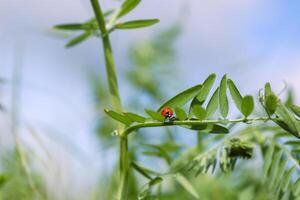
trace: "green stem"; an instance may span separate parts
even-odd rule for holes
[[[108,30],[107,32],[106,26],[105,19],[98,0],[91,0],[91,4],[93,8],[97,23],[101,31],[103,47],[105,59],[107,76],[109,89],[112,100],[112,103],[115,110],[122,113],[122,108],[121,101],[118,88],[118,85],[114,60]],[[127,199],[128,181],[129,168],[128,164],[129,160],[128,155],[128,140],[126,135],[120,135],[120,158],[119,162],[120,168],[120,181],[117,200],[123,200]],[[118,123],[118,130],[121,134],[124,128],[122,124]]]
[[[242,118],[238,119],[226,120],[186,120],[182,121],[162,122],[147,122],[134,125],[131,126],[126,128],[123,133],[122,135],[128,135],[132,132],[139,129],[143,128],[152,127],[174,126],[179,125],[199,125],[208,124],[227,123],[238,123],[242,122],[247,123],[251,123],[257,121],[266,121],[271,119],[269,118],[262,117],[260,118],[256,118],[248,119]]]
[[[115,67],[115,63],[114,60],[110,41],[108,32],[107,31],[105,23],[105,19],[99,3],[98,0],[91,0],[91,3],[95,14],[96,20],[101,32],[105,59],[107,76],[109,89],[112,99],[113,106],[117,111],[121,112],[122,110],[121,100],[119,95],[118,84]]]

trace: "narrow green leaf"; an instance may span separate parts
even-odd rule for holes
[[[224,119],[225,118],[226,118],[228,114],[229,109],[228,106],[228,101],[226,92],[227,88],[227,77],[225,74],[222,78],[220,85],[219,94],[219,102],[220,112]]]
[[[146,120],[146,118],[136,114],[129,112],[124,112],[123,114],[130,119],[135,122],[142,123],[144,123]]]
[[[296,149],[292,149],[291,152],[294,153],[298,153],[299,155],[300,151],[300,148]]]
[[[265,86],[265,91],[264,89],[265,93],[265,100],[267,96],[273,93],[271,87],[270,83],[266,83]]]
[[[299,197],[300,195],[300,178],[298,178],[294,184],[293,187],[293,192],[294,196]]]
[[[275,145],[273,142],[268,148],[265,154],[264,159],[263,172],[262,181],[265,182],[267,176],[272,162],[273,154],[275,149]]]
[[[283,144],[288,145],[290,145],[294,147],[292,148],[300,147],[300,141],[295,141],[289,140],[291,141],[287,141]]]
[[[181,174],[177,174],[176,177],[176,181],[190,194],[197,199],[199,199],[199,194],[198,196],[197,192],[193,186],[189,181],[187,178],[186,178]]]
[[[187,117],[187,115],[184,110],[179,107],[176,107],[175,109],[176,117],[180,120],[182,121],[186,119]]]
[[[192,118],[193,114],[192,109],[193,111],[193,107],[198,106],[202,106],[202,103],[196,98],[198,97],[194,97],[192,101],[191,102],[189,109],[188,118]]]
[[[121,6],[120,11],[117,17],[118,18],[119,18],[127,14],[135,8],[141,1],[142,0],[126,0]]]
[[[72,47],[84,41],[90,37],[91,35],[92,37],[93,32],[91,31],[87,31],[85,32],[82,34],[81,34],[78,36],[72,39],[65,45],[67,48]]]
[[[193,130],[201,131],[207,133],[220,133],[222,134],[229,133],[229,131],[226,127],[216,124],[203,124],[201,125],[181,125],[181,127],[182,127]]]
[[[218,87],[212,96],[206,108],[207,116],[207,118],[211,117],[214,114],[218,107],[219,92],[219,88]]]
[[[216,74],[212,73],[214,74],[209,75],[207,79],[203,82],[203,85],[199,93],[196,98],[197,98],[200,103],[203,104],[203,103],[206,99],[212,87],[216,77]]]
[[[296,114],[299,118],[300,116],[300,107],[296,105],[293,105],[292,104],[291,109],[295,115]]]
[[[217,133],[217,134],[219,133],[224,134],[229,133],[229,130],[225,127],[221,125],[217,124],[209,124],[205,130],[205,132],[212,133]]]
[[[190,88],[180,93],[173,97],[162,105],[157,111],[159,112],[160,111],[165,107],[180,107],[182,106],[192,99],[196,96],[197,96],[201,89],[202,85],[197,85],[195,86]]]
[[[274,185],[272,189],[275,190],[280,186],[281,181],[283,178],[283,177],[287,163],[288,159],[281,159],[279,166],[278,171],[276,175],[276,179]]]
[[[117,29],[132,29],[148,27],[153,25],[159,22],[159,20],[157,19],[148,19],[146,20],[137,20],[129,21],[121,23],[116,24],[115,27]]]
[[[286,192],[285,192],[280,200],[290,200],[290,194],[292,194],[288,191]]]
[[[159,184],[164,180],[161,177],[157,177],[153,179],[143,186],[138,196],[138,200],[146,200],[146,199],[150,192],[153,186],[154,188],[154,186]]]
[[[296,168],[294,167],[291,168],[285,173],[284,178],[281,183],[281,190],[284,192],[286,192],[290,183],[292,176],[292,175]]]
[[[107,115],[108,115],[112,118],[126,125],[129,125],[133,122],[130,119],[125,116],[121,114],[111,110],[106,109],[104,110]]]
[[[55,29],[64,30],[70,30],[74,31],[81,30],[94,30],[94,28],[91,24],[87,23],[72,23],[68,24],[61,24],[54,26]]]
[[[276,95],[275,95],[272,93],[268,95],[267,94],[266,99],[265,106],[269,114],[270,115],[274,114],[278,105],[279,101],[279,100]]]
[[[279,150],[281,151],[277,151],[274,155],[273,157],[272,166],[270,172],[268,184],[269,189],[271,189],[274,185],[278,174],[279,166],[282,156],[283,152],[283,150]]]
[[[241,109],[244,116],[247,117],[253,112],[254,106],[254,101],[252,96],[246,95],[248,96],[245,96],[242,100],[242,102]]]
[[[299,138],[300,136],[300,126],[299,122],[298,122],[293,114],[288,110],[286,106],[281,103],[278,104],[278,105],[275,113],[283,123],[287,125],[288,129],[290,129],[290,131],[288,131],[294,135]]]
[[[145,112],[154,120],[161,121],[162,123],[165,119],[161,114],[155,111],[149,109],[145,109]]]
[[[237,108],[242,112],[241,108],[242,104],[242,100],[243,98],[240,93],[233,81],[230,79],[228,79],[227,84],[232,98]]]
[[[284,104],[288,107],[292,106],[294,103],[294,95],[292,90],[290,89],[288,89],[287,93],[287,97]]]
[[[148,174],[149,173],[142,168],[144,167],[140,167],[137,163],[133,162],[132,161],[131,165],[133,168],[134,169],[142,175],[148,179],[150,179],[151,181],[152,177]]]
[[[206,118],[206,110],[199,105],[196,105],[192,107],[192,112],[198,119],[203,120]]]

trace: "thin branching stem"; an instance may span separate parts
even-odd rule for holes
[[[193,120],[175,121],[177,120],[170,122],[148,122],[137,124],[127,127],[124,131],[122,135],[128,135],[132,132],[142,128],[155,127],[173,126],[192,125],[202,125],[206,124],[231,123],[238,123],[242,122],[247,123],[251,123],[257,121],[266,121],[271,119],[267,117],[261,117],[259,118],[252,118],[247,119],[243,118],[235,119],[227,120],[229,119],[222,120],[224,119],[218,120]]]
[[[106,27],[105,20],[103,13],[98,0],[91,0],[91,4],[93,8],[97,23],[101,31],[103,47],[105,59],[107,77],[110,94],[112,99],[112,103],[115,110],[122,113],[122,106],[118,88],[118,84],[115,66],[115,64],[108,32]],[[129,160],[128,151],[128,140],[126,135],[120,135],[120,157],[119,161],[120,169],[120,182],[117,196],[117,200],[122,200],[127,199],[128,182],[129,172],[129,168],[128,164]],[[125,126],[119,123],[118,126],[118,131],[122,133]]]

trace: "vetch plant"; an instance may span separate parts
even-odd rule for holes
[[[300,169],[296,154],[300,150],[295,146],[299,145],[300,131],[300,108],[291,102],[283,102],[272,90],[270,84],[266,83],[264,89],[260,91],[258,96],[261,107],[255,105],[253,96],[241,94],[234,82],[225,75],[221,79],[216,89],[212,90],[215,83],[216,74],[209,75],[206,80],[177,94],[162,104],[157,106],[157,110],[145,109],[145,115],[129,111],[125,111],[122,107],[122,102],[120,97],[114,59],[109,35],[120,29],[132,29],[148,27],[158,23],[159,19],[147,19],[127,21],[122,21],[122,17],[134,10],[142,0],[126,0],[116,9],[103,12],[97,0],[90,0],[95,17],[83,23],[64,24],[55,26],[56,29],[76,31],[81,31],[82,33],[69,41],[65,46],[70,47],[76,45],[93,36],[99,37],[102,41],[110,96],[113,109],[103,109],[109,118],[117,122],[115,134],[120,139],[119,156],[119,181],[116,199],[121,200],[128,199],[130,173],[132,169],[139,173],[150,181],[141,188],[137,199],[156,199],[153,195],[153,188],[158,187],[157,198],[161,195],[161,185],[166,177],[171,176],[194,198],[199,199],[199,195],[193,185],[189,180],[186,172],[194,171],[196,176],[200,174],[210,172],[214,173],[218,166],[224,173],[233,170],[239,159],[248,159],[252,158],[254,146],[258,145],[261,149],[264,161],[262,184],[269,182],[268,190],[273,191],[272,197],[280,199],[300,196],[300,179],[294,180],[293,175]],[[169,167],[170,171],[166,173],[157,172],[141,165],[129,156],[129,136],[142,129],[158,127],[176,126],[195,131],[199,141],[204,134],[217,134],[221,139],[216,139],[217,143],[207,148],[201,148],[200,144],[195,148],[191,148],[185,153],[181,153],[178,147],[173,143],[143,145],[152,150],[144,153],[164,159]],[[228,118],[231,100],[242,116],[238,118]],[[229,135],[234,124],[244,124],[249,127]],[[274,134],[264,137],[264,131],[272,130]],[[254,109],[261,110],[260,115],[254,115]],[[170,152],[179,152],[176,157],[170,156]],[[292,169],[287,165],[288,161],[293,164]],[[276,125],[269,125],[268,121],[272,122]],[[292,139],[284,141],[292,135]],[[188,104],[188,109],[184,108]],[[259,121],[261,125],[256,125]],[[253,128],[255,122],[256,129]],[[292,149],[292,153],[288,151]]]

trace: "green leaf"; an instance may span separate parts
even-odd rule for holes
[[[2,174],[4,173],[0,174],[0,189],[3,185],[4,187],[4,184],[8,182],[10,178],[8,174]]]
[[[203,104],[196,98],[198,97],[194,97],[190,105],[189,109],[188,118],[192,118],[193,114],[192,112],[193,108],[193,107],[197,106],[201,106]]]
[[[132,29],[148,27],[153,25],[159,22],[159,20],[157,19],[148,19],[146,20],[137,20],[129,21],[121,23],[116,24],[115,27],[117,29]]]
[[[286,106],[281,103],[279,103],[275,112],[275,113],[279,118],[279,120],[283,120],[282,121],[287,127],[288,128],[284,130],[286,130],[293,134],[295,136],[299,138],[300,136],[300,125],[298,121],[296,119],[294,115],[290,112]],[[274,121],[277,122],[278,124],[278,121]]]
[[[146,120],[147,119],[139,115],[129,112],[124,112],[123,114],[130,119],[135,122],[142,123],[144,123]]]
[[[244,116],[247,117],[253,112],[254,106],[254,101],[252,96],[246,95],[248,96],[245,96],[242,100],[242,102],[241,109]]]
[[[121,6],[119,13],[117,16],[117,18],[119,18],[127,14],[135,8],[141,1],[142,0],[126,0]]]
[[[67,48],[72,47],[84,41],[90,37],[91,35],[92,37],[93,32],[91,31],[87,31],[85,32],[82,34],[81,34],[78,36],[72,39],[65,45]]]
[[[300,178],[298,178],[294,184],[293,187],[293,192],[294,196],[299,197],[300,195]]]
[[[232,80],[230,79],[228,79],[227,83],[230,93],[235,104],[238,109],[242,112],[241,107],[242,105],[242,101],[243,97],[241,95],[239,91]]]
[[[107,115],[108,115],[112,118],[126,125],[129,125],[133,122],[130,119],[125,116],[121,114],[111,110],[106,109],[104,110]]]
[[[224,119],[225,118],[226,118],[228,114],[229,109],[228,106],[228,101],[226,92],[227,88],[227,77],[225,74],[222,78],[220,85],[219,94],[219,102],[220,112]]]
[[[73,30],[71,31],[76,30],[74,31],[81,30],[93,30],[95,29],[91,24],[87,23],[72,23],[68,24],[62,24],[54,26],[55,29],[64,30]]]
[[[280,162],[282,158],[283,150],[279,151],[278,151],[274,154],[273,158],[272,165],[270,172],[268,184],[269,189],[271,189],[274,185],[278,174],[279,166]]]
[[[138,200],[146,200],[146,199],[150,192],[153,186],[154,188],[154,186],[159,184],[164,180],[161,177],[156,177],[143,186],[138,196]]]
[[[300,147],[300,141],[287,141],[283,144],[288,145],[294,146],[294,148],[299,147]]]
[[[207,133],[220,133],[222,134],[229,133],[229,131],[226,127],[216,124],[203,124],[201,125],[181,125],[181,127],[182,127],[193,130],[201,131]]]
[[[132,162],[131,165],[133,168],[134,169],[142,175],[148,179],[150,179],[151,181],[152,178],[148,173],[146,170],[143,170],[145,169],[137,164],[138,163]]]
[[[265,91],[264,89],[265,93],[265,100],[267,96],[271,94],[273,94],[270,83],[266,83],[265,86]]]
[[[181,174],[177,174],[176,177],[176,181],[190,194],[197,199],[199,199],[199,194],[198,196],[197,192],[193,186],[189,181],[187,178],[186,178]]]
[[[262,179],[263,183],[265,181],[269,171],[271,164],[273,156],[273,154],[275,149],[275,145],[273,142],[268,148],[265,154],[264,158],[263,173]]]
[[[299,118],[300,116],[300,107],[296,105],[293,105],[292,104],[291,109],[295,115],[296,114]]]
[[[288,187],[292,177],[292,175],[296,168],[294,167],[291,168],[285,173],[284,178],[281,183],[281,187],[280,185],[282,191],[285,192],[287,191]]]
[[[276,179],[274,184],[273,189],[275,189],[279,187],[282,179],[283,179],[283,177],[287,163],[288,160],[286,159],[282,159],[280,162],[278,170],[276,175]]]
[[[218,87],[212,96],[206,108],[207,116],[207,118],[211,117],[214,114],[218,107],[219,92],[219,88]]]
[[[203,86],[199,84],[184,91],[180,93],[173,97],[162,105],[157,111],[159,112],[161,110],[165,107],[180,107],[182,106],[199,94],[200,90],[202,87]]]
[[[184,110],[179,107],[176,107],[175,109],[176,117],[180,120],[182,121],[186,119],[187,117],[187,115]]]
[[[266,96],[266,100],[264,101],[266,101],[265,106],[269,114],[270,115],[274,114],[278,105],[279,101],[279,100],[276,95],[275,95],[272,93]]]
[[[206,110],[199,105],[196,105],[192,107],[192,112],[198,119],[203,120],[206,118]]]
[[[196,98],[197,98],[200,103],[203,104],[207,97],[212,87],[216,77],[216,74],[212,73],[214,74],[209,75],[207,79],[205,80],[201,89],[199,93]]]
[[[161,114],[155,111],[149,109],[145,109],[145,112],[154,120],[161,121],[162,123],[165,119]]]

